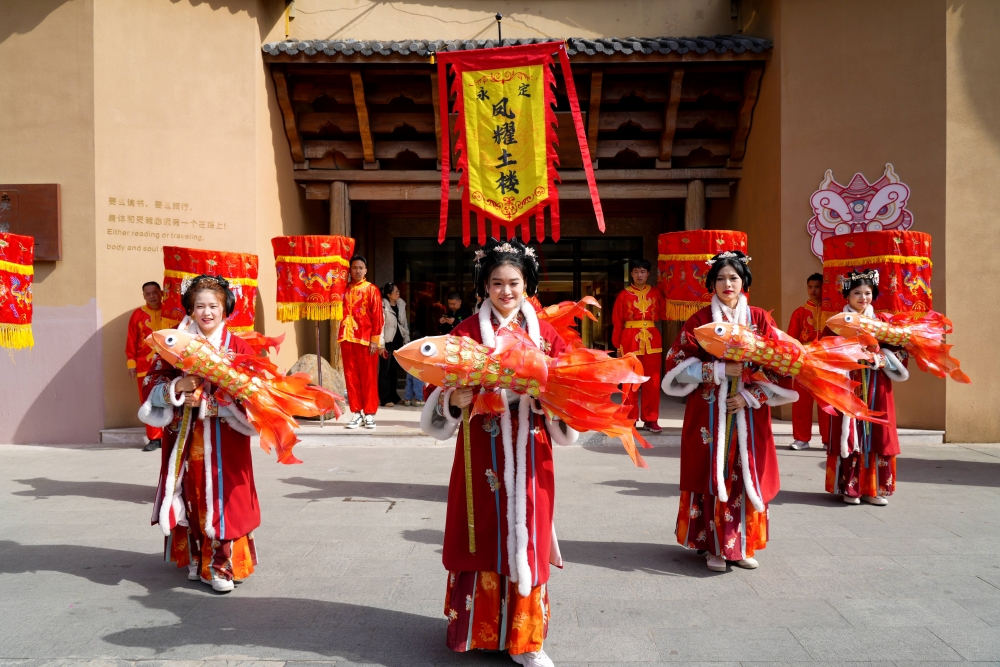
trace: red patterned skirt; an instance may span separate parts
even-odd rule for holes
[[[522,597],[517,590],[517,585],[507,577],[491,571],[449,572],[444,612],[448,619],[447,644],[452,650],[462,652],[474,649],[505,650],[512,654],[540,651],[547,632],[550,613],[546,583],[532,588],[528,596]]]
[[[848,458],[842,458],[837,454],[827,455],[825,490],[830,493],[854,497],[866,496],[873,497],[887,497],[893,494],[896,482],[896,457],[874,454],[866,455],[862,452],[853,452]]]
[[[714,556],[721,556],[730,562],[752,557],[757,549],[765,549],[768,538],[769,524],[768,511],[757,512],[747,498],[743,488],[742,471],[736,467],[728,502],[722,502],[717,496],[681,491],[680,502],[675,533],[678,543],[688,548],[707,551]]]

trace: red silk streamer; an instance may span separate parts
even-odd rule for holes
[[[586,136],[565,44],[561,41],[547,43],[465,51],[437,53],[439,88],[439,107],[446,118],[449,107],[448,76],[447,64],[451,64],[454,77],[451,90],[456,96],[455,107],[458,117],[455,149],[458,154],[457,169],[462,173],[458,185],[462,192],[463,245],[468,246],[471,240],[470,225],[472,210],[476,211],[478,243],[486,243],[486,218],[491,219],[493,235],[499,238],[499,229],[504,228],[510,238],[520,225],[522,240],[530,241],[530,218],[534,214],[537,241],[544,240],[544,207],[550,210],[552,240],[559,241],[560,234],[557,180],[561,182],[555,167],[559,160],[555,148],[557,143],[554,90],[555,86],[553,49],[558,53],[592,202],[600,231],[605,232],[605,222],[596,184]],[[544,71],[545,138],[532,137],[535,141],[544,140],[546,148],[548,196],[510,219],[500,219],[470,201],[465,99],[462,88],[461,73],[540,65]],[[447,230],[451,159],[449,132],[446,124],[441,149],[441,196],[439,244],[445,241]]]

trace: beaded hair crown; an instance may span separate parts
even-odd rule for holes
[[[209,282],[213,282],[219,285],[225,290],[230,290],[230,286],[228,280],[219,276],[203,274],[192,278],[185,278],[181,284],[181,294],[183,295],[187,293],[191,286],[197,283]]]
[[[748,264],[752,258],[747,256],[738,254],[732,251],[727,251],[718,254],[705,262],[709,266],[713,266],[715,262],[721,259],[737,259],[744,265]]]
[[[847,275],[840,278],[840,289],[846,289],[852,284],[864,280],[870,280],[874,286],[878,286],[880,275],[878,269],[870,269],[866,271],[852,271]]]

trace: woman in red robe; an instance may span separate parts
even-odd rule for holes
[[[159,480],[151,523],[159,524],[165,536],[165,558],[181,567],[188,566],[188,579],[208,584],[221,593],[233,590],[234,582],[250,576],[257,561],[252,531],[260,525],[260,513],[253,475],[249,436],[256,434],[239,403],[214,384],[184,374],[156,355],[143,384],[144,403],[138,415],[144,423],[165,428]],[[205,338],[216,350],[233,358],[236,354],[253,355],[252,347],[241,338],[229,332],[225,322],[236,302],[226,280],[213,276],[197,276],[181,298],[188,317],[177,327]]]
[[[475,398],[471,388],[445,390],[427,386],[427,401],[420,420],[423,431],[438,440],[447,440],[459,431],[449,487],[442,563],[448,571],[445,613],[449,620],[446,644],[456,652],[476,649],[507,650],[516,663],[532,667],[551,667],[552,663],[542,649],[550,615],[547,587],[551,563],[562,568],[553,522],[554,488],[552,444],[572,444],[578,434],[563,423],[548,421],[535,400],[510,392],[502,392],[505,408],[501,413],[472,416],[469,423],[475,552],[470,552],[462,412]],[[465,320],[451,332],[494,348],[500,328],[522,329],[545,354],[559,355],[566,344],[549,323],[539,321],[528,298],[535,293],[539,278],[534,251],[513,238],[502,243],[492,239],[477,253],[476,290],[485,299],[477,317]]]
[[[893,394],[893,381],[900,382],[908,379],[907,354],[902,348],[881,345],[877,357],[876,367],[853,371],[850,377],[860,384],[856,391],[872,412],[884,412],[888,425],[856,420],[844,414],[830,415],[821,412],[821,419],[828,420],[825,442],[827,453],[825,490],[840,495],[844,502],[857,505],[863,500],[872,505],[885,506],[894,491],[896,480],[896,455],[900,454]],[[847,302],[843,312],[857,312],[867,317],[889,320],[888,314],[875,314],[871,304],[878,296],[879,272],[872,269],[849,273],[843,285],[843,294]],[[823,336],[835,336],[831,330],[825,329]]]
[[[768,503],[778,493],[780,482],[769,408],[797,400],[797,393],[777,385],[777,380],[745,382],[757,368],[718,359],[704,350],[696,340],[693,329],[716,321],[747,325],[765,337],[777,326],[767,311],[747,305],[746,293],[752,278],[745,255],[739,251],[727,251],[712,257],[705,287],[713,294],[712,303],[688,318],[666,358],[666,372],[662,384],[663,392],[673,396],[687,396],[681,443],[680,503],[675,534],[680,545],[706,553],[709,570],[725,572],[729,560],[746,569],[757,568],[754,552],[765,547],[768,537]]]

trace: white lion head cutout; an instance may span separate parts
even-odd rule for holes
[[[912,226],[913,216],[905,207],[911,190],[899,180],[891,163],[887,163],[882,177],[876,183],[869,183],[862,174],[857,173],[846,187],[833,180],[832,170],[827,170],[819,187],[810,197],[813,216],[806,225],[812,237],[811,250],[821,260],[823,256],[823,241],[829,237],[863,231],[906,230]]]

